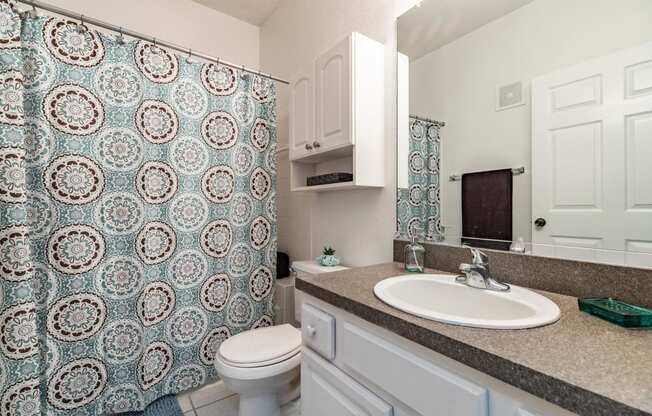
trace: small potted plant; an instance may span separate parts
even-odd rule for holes
[[[320,265],[329,267],[336,266],[340,264],[340,260],[335,254],[336,251],[331,247],[324,247],[322,254],[315,259]]]

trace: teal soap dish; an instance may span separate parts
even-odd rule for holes
[[[608,321],[627,328],[652,328],[652,310],[610,298],[584,298],[578,300],[579,309],[585,312]]]

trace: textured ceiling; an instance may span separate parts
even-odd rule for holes
[[[281,0],[192,0],[223,13],[258,26],[261,26],[265,21],[277,8]]]
[[[425,55],[502,16],[529,3],[534,0],[423,0],[420,6],[412,8],[398,19],[398,50],[402,53],[408,55],[413,60]]]

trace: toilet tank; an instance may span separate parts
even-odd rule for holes
[[[336,266],[330,267],[322,266],[311,260],[307,261],[296,261],[292,263],[292,270],[294,271],[293,282],[294,287],[294,276],[304,279],[307,279],[313,276],[320,274],[349,269],[344,266]],[[293,289],[293,313],[296,325],[300,326],[301,320],[301,293]]]

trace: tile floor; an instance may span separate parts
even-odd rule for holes
[[[221,381],[216,383],[205,386],[197,390],[177,396],[181,408],[185,416],[238,416],[239,399],[238,395],[228,391]],[[300,399],[283,406],[281,416],[301,416],[300,409]]]

